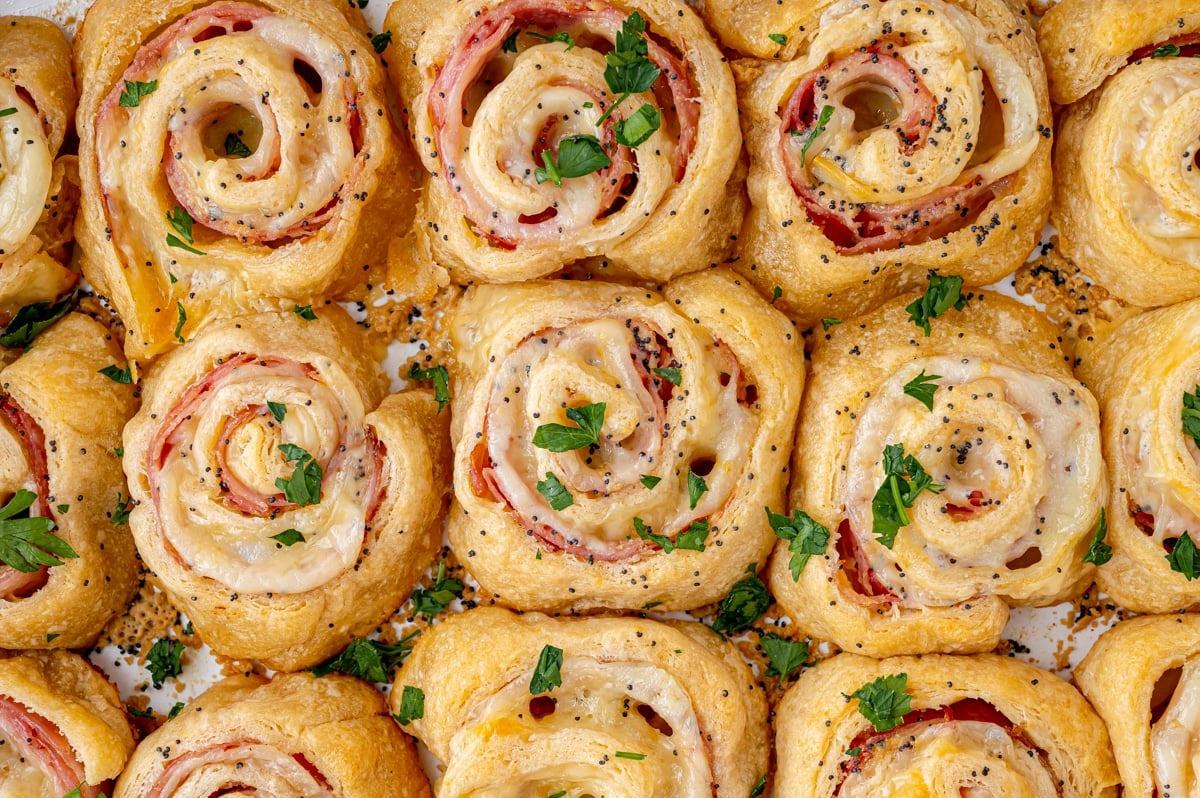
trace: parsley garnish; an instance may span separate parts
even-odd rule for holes
[[[1188,532],[1185,531],[1182,537],[1177,540],[1172,550],[1166,557],[1172,571],[1182,573],[1189,581],[1197,579],[1200,575],[1198,570],[1197,551],[1196,547]]]
[[[554,510],[560,511],[574,504],[574,498],[554,473],[547,471],[545,480],[536,483],[537,490],[547,501]]]
[[[969,300],[961,294],[963,283],[962,277],[955,275],[943,277],[931,270],[928,275],[928,286],[923,296],[906,306],[911,321],[921,328],[927,338],[931,333],[929,319],[939,317],[951,308],[961,312],[967,305]]]
[[[907,673],[880,676],[874,681],[861,687],[846,698],[859,700],[859,712],[870,722],[876,731],[887,731],[900,725],[904,715],[911,711],[911,697],[907,691]]]
[[[295,314],[308,321],[316,320],[316,315],[311,304],[304,306],[299,306],[298,304],[294,306],[293,311]]]
[[[186,343],[182,331],[187,320],[187,314],[182,302],[177,300],[177,322],[174,331],[174,338],[180,343]]]
[[[249,148],[236,133],[231,132],[226,137],[224,143],[224,148],[226,156],[241,158],[248,157],[253,153]]]
[[[844,323],[840,320],[835,318],[825,318],[821,320],[822,327],[824,332],[828,332],[828,330],[834,326]]]
[[[308,452],[301,447],[293,444],[281,444],[279,448],[287,461],[296,463],[292,476],[287,479],[277,477],[275,483],[287,500],[299,506],[320,504],[320,490],[323,477],[322,469]]]
[[[153,80],[146,82],[141,82],[124,80],[124,89],[120,95],[118,103],[120,107],[138,107],[142,98],[151,94],[157,89],[157,80]]]
[[[132,375],[130,367],[127,365],[124,369],[117,367],[114,363],[101,369],[97,372],[106,376],[115,382],[122,384],[132,384]]]
[[[771,41],[781,46],[786,45],[788,39],[787,35],[780,33],[771,33],[767,35]]]
[[[174,719],[185,707],[184,702],[176,702],[168,712],[167,717],[168,720]]]
[[[661,113],[653,106],[647,103],[641,106],[635,113],[615,125],[615,138],[617,143],[634,149],[646,141],[661,125]]]
[[[567,795],[567,790],[560,790],[546,796],[546,798],[562,798]]]
[[[673,367],[665,368],[652,368],[651,371],[654,375],[661,377],[677,387],[681,385],[681,373],[679,368]]]
[[[1161,58],[1179,56],[1181,51],[1178,46],[1172,43],[1169,43],[1158,47],[1151,53],[1151,59],[1157,59]]]
[[[762,636],[760,642],[769,661],[767,675],[773,674],[785,679],[808,661],[809,657],[809,647],[806,641],[793,640],[773,633],[769,633]]]
[[[294,528],[290,528],[276,535],[270,536],[270,539],[274,540],[284,546],[290,547],[298,543],[306,542],[303,534]]]
[[[885,478],[872,501],[873,525],[872,530],[879,542],[884,546],[891,549],[900,528],[911,523],[905,510],[912,507],[917,497],[926,490],[936,494],[944,488],[943,484],[933,482],[931,477],[914,456],[904,454],[903,444],[891,444],[884,447],[883,462]]]
[[[58,513],[64,515],[68,513],[70,509],[70,505],[65,503],[55,505]]]
[[[563,662],[563,650],[548,644],[543,647],[530,681],[529,691],[532,696],[551,691],[562,684],[561,669]]]
[[[801,150],[801,166],[805,164],[808,151],[817,138],[824,132],[832,116],[835,107],[829,105],[824,105],[819,113],[815,126],[810,129]],[[790,132],[792,136],[798,136],[803,135],[803,131],[793,130]]]
[[[109,522],[114,525],[127,525],[132,508],[132,497],[125,498],[121,492],[118,492],[116,507],[110,515]]]
[[[578,407],[566,408],[567,419],[577,423],[577,428],[555,423],[540,425],[535,431],[532,442],[536,446],[554,452],[562,452],[575,450],[591,445],[599,445],[601,432],[606,410],[606,403],[595,403]]]
[[[769,508],[765,508],[769,523],[776,537],[789,542],[788,550],[792,555],[788,565],[794,581],[798,580],[811,555],[824,555],[830,536],[830,530],[812,518],[802,510],[794,510],[791,518],[772,512]]]
[[[724,633],[739,632],[749,628],[769,607],[771,599],[762,580],[756,575],[756,563],[748,568],[750,575],[734,585],[729,595],[719,603],[717,615],[711,627],[716,631]]]
[[[764,794],[765,790],[767,774],[763,773],[753,786],[748,798],[758,798]]]
[[[15,492],[8,502],[0,510],[0,561],[24,573],[34,573],[44,566],[49,567],[63,565],[63,559],[75,559],[79,556],[66,541],[51,533],[55,526],[53,519],[28,515],[28,510],[37,497],[32,491],[22,489]]]
[[[531,31],[525,31],[526,35],[544,42],[550,43],[557,42],[566,44],[566,50],[568,51],[577,45],[568,31],[561,31],[552,35],[546,35]],[[516,51],[514,42],[514,52]]]
[[[772,290],[772,297],[768,304],[774,305],[776,301],[782,297],[783,292],[781,286],[775,285]]]
[[[429,617],[433,617],[446,610],[450,603],[461,596],[464,586],[461,580],[445,577],[445,563],[439,561],[434,584],[430,589],[418,588],[413,591],[412,596],[415,613]]]
[[[435,396],[440,413],[451,401],[448,370],[442,365],[438,365],[425,369],[420,369],[415,362],[409,371],[408,378],[418,380],[433,380]]]
[[[1113,552],[1112,546],[1105,542],[1107,530],[1106,515],[1104,508],[1101,508],[1097,525],[1087,551],[1081,560],[1086,563],[1092,563],[1098,566],[1106,563],[1111,559]]]
[[[615,757],[618,758],[628,759],[638,761],[646,759],[646,754],[622,751],[615,751]]]
[[[509,36],[504,41],[501,48],[502,52],[509,52],[514,53],[518,52],[517,38],[521,35],[522,30],[518,28]]]
[[[17,113],[17,107],[7,107],[9,108],[0,109],[0,118],[9,116]]]
[[[193,227],[194,221],[186,209],[176,205],[173,211],[167,212],[167,218],[171,226],[180,235],[167,234],[166,241],[168,246],[179,248],[197,255],[202,255],[206,253],[192,246],[194,244]]]
[[[419,688],[408,685],[404,685],[401,696],[400,711],[393,717],[402,725],[406,725],[415,720],[423,718],[425,693]]]
[[[653,490],[661,481],[661,477],[650,475],[641,475],[640,480],[641,484],[647,489]]]
[[[541,157],[545,167],[537,167],[534,174],[536,181],[540,184],[549,180],[561,188],[563,179],[581,177],[611,166],[611,160],[595,137],[583,133],[566,137],[559,142],[556,160],[549,147],[541,152]]]
[[[687,479],[689,499],[689,509],[695,509],[702,495],[709,490],[706,481],[689,469]]]
[[[9,323],[3,335],[0,335],[0,347],[27,348],[38,335],[71,309],[73,297],[69,297],[57,303],[37,302],[20,308]]]
[[[179,676],[182,672],[181,659],[185,646],[181,641],[165,638],[160,638],[154,643],[147,654],[147,669],[151,675],[154,689],[160,688],[166,679]]]
[[[382,54],[392,41],[393,34],[390,30],[374,35],[371,39],[372,46],[377,54]]]
[[[940,379],[942,375],[927,375],[923,368],[918,375],[904,385],[903,392],[925,405],[929,411],[933,411],[933,398],[938,386],[934,381]]]
[[[663,535],[653,533],[641,518],[634,517],[633,522],[635,531],[639,538],[652,542],[659,546],[666,555],[677,549],[700,551],[705,551],[706,540],[710,530],[707,520],[692,521],[687,529],[677,534],[675,540]]]
[[[270,401],[266,403],[270,412],[277,422],[283,422],[285,418],[287,409],[286,404]]]
[[[134,706],[126,704],[126,708],[127,712],[134,717],[152,719],[156,717],[155,713],[151,710],[144,710]]]
[[[1200,385],[1197,385],[1193,393],[1183,392],[1182,427],[1183,432],[1192,438],[1196,445],[1200,447]]]
[[[336,671],[360,678],[370,682],[383,683],[389,680],[390,671],[401,663],[412,650],[411,640],[420,632],[414,632],[402,638],[397,644],[387,644],[379,641],[362,638],[352,640],[345,650],[326,662],[310,669],[315,676],[321,677]]]
[[[618,96],[596,123],[597,127],[601,125],[617,106],[633,94],[648,91],[661,74],[660,69],[648,59],[648,43],[643,35],[646,26],[643,18],[636,11],[623,21],[622,27],[615,37],[613,50],[606,54],[606,67],[604,76],[609,89]]]

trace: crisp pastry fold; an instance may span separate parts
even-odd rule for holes
[[[751,163],[747,183],[751,205],[739,238],[737,265],[765,295],[782,288],[779,304],[807,327],[826,317],[843,318],[870,310],[884,300],[918,286],[930,266],[962,275],[968,285],[987,285],[1021,264],[1043,230],[1050,193],[1051,114],[1043,68],[1029,22],[1014,15],[1004,0],[953,2],[938,0],[843,0],[817,3],[719,0],[706,4],[708,20],[725,42],[760,57],[735,62],[743,129]]]
[[[417,246],[425,258],[446,267],[455,282],[507,282],[546,276],[577,263],[608,274],[663,280],[721,262],[727,257],[744,208],[734,81],[725,60],[694,10],[680,0],[479,0],[450,4],[435,0],[393,3],[385,25],[395,33],[399,54],[389,59],[389,72],[405,104],[414,145],[428,173],[418,211]],[[579,174],[566,169],[578,136],[590,139],[592,161]],[[546,173],[551,164],[562,166],[562,180]],[[633,71],[653,80],[624,82]],[[645,32],[627,30],[641,20]]]
[[[362,14],[349,4],[314,0],[250,3],[231,0],[213,3],[101,0],[90,7],[78,36],[76,58],[83,92],[79,109],[81,179],[86,190],[77,232],[84,249],[83,273],[113,304],[128,328],[126,351],[132,359],[149,360],[193,334],[205,319],[308,303],[316,296],[361,294],[364,285],[386,279],[389,241],[405,232],[411,219],[413,162],[399,143],[388,110],[383,69],[371,49]]]
[[[1107,725],[1125,794],[1134,798],[1185,796],[1197,794],[1196,741],[1198,724],[1197,701],[1200,696],[1200,616],[1179,614],[1132,618],[1103,633],[1074,672],[1075,682]]]
[[[118,345],[110,341],[107,327],[89,317],[72,312],[40,336],[34,346],[0,372],[0,502],[17,512],[5,512],[4,527],[39,526],[44,534],[51,524],[22,521],[23,516],[50,520],[54,526],[48,533],[70,548],[44,560],[14,557],[15,540],[5,534],[4,564],[0,564],[0,648],[75,648],[90,645],[112,617],[123,610],[136,585],[138,571],[133,540],[117,514],[128,499],[118,453],[123,426],[137,407],[133,386],[116,382],[100,372],[122,362]],[[43,553],[57,552],[53,539]]]
[[[384,795],[399,798],[429,798],[430,791],[413,743],[387,714],[384,698],[370,686],[352,678],[336,675],[317,678],[308,673],[278,675],[269,683],[253,677],[230,677],[214,685],[141,743],[119,781],[113,798],[208,798],[219,795],[267,795],[278,798],[365,798]]]
[[[1096,400],[1072,375],[1057,344],[1057,329],[1037,310],[999,295],[981,291],[963,308],[930,320],[931,334],[926,338],[905,312],[909,295],[831,329],[815,346],[794,458],[791,509],[807,513],[831,532],[825,549],[793,576],[794,541],[780,540],[769,570],[770,585],[778,601],[803,630],[872,657],[935,651],[974,652],[995,647],[1012,605],[1047,606],[1079,593],[1092,579],[1096,568],[1083,562],[1107,495]],[[929,489],[915,491],[898,511],[898,503],[921,482],[920,471],[928,476]],[[924,384],[931,408],[919,397]],[[888,528],[891,516],[904,517]]]
[[[32,17],[0,16],[0,177],[0,329],[7,328],[22,309],[41,319],[52,315],[50,307],[70,293],[78,281],[78,274],[66,266],[66,246],[73,238],[71,227],[79,197],[76,156],[59,154],[74,117],[77,95],[71,65],[71,47],[53,21]]]
[[[776,795],[804,798],[827,796],[925,795],[946,798],[977,794],[1050,798],[1113,798],[1119,794],[1118,775],[1104,725],[1077,690],[1055,675],[1018,660],[987,654],[971,656],[935,655],[877,660],[843,653],[806,671],[784,697],[776,710]],[[866,718],[894,696],[901,707],[883,724]]]
[[[116,689],[86,660],[70,651],[49,651],[7,655],[0,662],[0,793],[27,798],[60,798],[78,788],[81,798],[112,794],[111,786],[135,748],[134,739]]]
[[[1122,606],[1136,612],[1167,612],[1200,604],[1200,583],[1169,559],[1184,538],[1193,543],[1200,535],[1200,449],[1185,428],[1190,402],[1200,388],[1200,355],[1194,346],[1200,331],[1200,301],[1190,301],[1130,318],[1090,351],[1077,370],[1099,400],[1102,412],[1104,454],[1112,489],[1107,508],[1107,542],[1112,548],[1112,559],[1098,570],[1098,585]],[[1186,541],[1178,556],[1188,557]]]
[[[155,365],[143,383],[143,408],[126,427],[124,465],[137,506],[129,519],[141,556],[155,578],[215,652],[260,660],[277,669],[292,670],[316,663],[377,626],[403,601],[436,552],[450,466],[445,426],[430,392],[419,389],[385,397],[386,380],[363,346],[362,333],[339,307],[328,306],[311,322],[292,312],[245,316],[219,322]]]
[[[520,609],[640,608],[652,601],[663,609],[691,609],[722,598],[750,564],[763,565],[774,541],[762,506],[781,501],[787,477],[787,456],[804,381],[803,356],[791,323],[728,272],[714,271],[681,277],[656,291],[595,282],[559,281],[469,288],[449,323],[456,359],[452,433],[455,446],[455,500],[449,524],[449,539],[467,568],[499,601]],[[593,427],[593,437],[557,448],[549,433],[580,435],[579,419]]]
[[[1067,106],[1061,116],[1054,163],[1055,197],[1051,221],[1058,231],[1061,250],[1087,275],[1124,300],[1142,306],[1166,305],[1200,296],[1200,170],[1197,166],[1197,116],[1200,112],[1200,64],[1193,56],[1200,52],[1200,7],[1180,0],[1134,4],[1105,0],[1065,0],[1047,12],[1038,33],[1051,81],[1053,100]]]
[[[393,681],[392,710],[446,767],[436,791],[441,798],[547,795],[746,796],[767,769],[766,706],[764,695],[735,648],[701,624],[626,618],[555,619],[536,613],[519,615],[497,608],[481,608],[450,617],[419,638],[413,653]],[[419,693],[421,712],[412,713],[409,699]],[[557,669],[543,667],[546,660],[557,660]],[[552,688],[538,682],[548,675]]]

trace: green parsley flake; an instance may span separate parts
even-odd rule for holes
[[[927,375],[923,368],[918,375],[903,386],[903,393],[916,399],[924,405],[932,412],[933,408],[933,398],[938,386],[935,381],[942,378],[941,375]]]
[[[408,374],[409,379],[420,380],[430,380],[434,383],[435,400],[437,401],[439,413],[450,404],[452,398],[449,387],[449,374],[445,366],[439,365],[424,369],[422,369],[414,362]]]
[[[425,693],[419,688],[409,685],[404,685],[401,696],[400,711],[394,716],[401,725],[407,725],[415,720],[423,718]]]
[[[547,471],[545,480],[536,483],[537,490],[547,501],[554,510],[560,511],[574,504],[574,500],[571,494],[554,473]]]
[[[570,427],[555,423],[540,425],[535,431],[532,441],[535,446],[557,453],[579,449],[591,445],[600,445],[600,434],[606,411],[606,403],[596,403],[565,409],[567,419],[576,423],[578,427]]]
[[[1177,540],[1172,550],[1166,557],[1170,565],[1170,570],[1183,574],[1189,582],[1200,577],[1200,572],[1196,546],[1191,538],[1189,533],[1185,531],[1182,537]]]
[[[923,330],[927,338],[931,333],[930,319],[937,318],[952,308],[960,312],[968,305],[968,299],[962,295],[963,278],[956,275],[943,277],[931,270],[928,274],[928,286],[923,296],[906,306],[911,321]]]
[[[845,698],[859,700],[859,712],[870,722],[876,731],[887,731],[900,725],[905,714],[911,711],[911,697],[907,691],[907,673],[882,676],[861,687]]]
[[[147,670],[150,672],[154,689],[160,688],[167,678],[178,677],[182,672],[182,665],[181,658],[186,646],[180,641],[162,637],[154,643],[147,654]]]
[[[583,133],[566,137],[558,143],[557,159],[549,148],[542,151],[540,155],[545,167],[536,167],[534,175],[539,185],[548,180],[560,188],[564,179],[581,177],[611,166],[611,160],[595,137]]]
[[[38,497],[33,491],[21,489],[16,491],[4,506],[0,508],[0,561],[22,573],[35,573],[41,568],[62,565],[65,559],[77,559],[78,555],[67,542],[52,533],[56,526],[52,518],[31,516],[28,511]]]
[[[809,644],[805,641],[794,640],[772,633],[766,633],[760,640],[764,653],[768,656],[769,666],[766,675],[775,675],[785,679],[805,664],[809,658]]]
[[[789,562],[789,568],[794,581],[798,581],[800,576],[811,555],[824,555],[830,538],[830,530],[812,518],[802,510],[794,510],[791,518],[772,512],[769,508],[765,508],[770,526],[776,537],[789,542],[788,549],[792,556]]]
[[[529,691],[532,696],[552,691],[555,687],[562,686],[561,668],[563,663],[563,650],[548,644],[543,647],[531,678],[529,686]]]
[[[283,546],[290,547],[298,543],[306,542],[304,535],[294,528],[290,528],[276,535],[270,536],[270,539],[274,540]]]
[[[1113,552],[1113,547],[1105,542],[1107,530],[1106,514],[1104,508],[1101,508],[1097,525],[1087,551],[1081,560],[1086,563],[1092,563],[1098,566],[1106,563],[1111,559]]]
[[[375,640],[360,638],[352,640],[345,650],[326,662],[310,669],[315,676],[322,677],[334,672],[343,673],[372,682],[381,683],[389,681],[390,671],[402,663],[412,649],[411,640],[418,635],[419,631],[403,637],[397,644],[388,644]]]
[[[121,107],[129,108],[139,106],[141,99],[155,92],[159,84],[156,79],[146,82],[141,82],[124,80],[124,89],[120,95],[118,105]]]
[[[445,562],[439,562],[434,583],[430,589],[418,588],[413,591],[412,598],[415,613],[431,618],[446,610],[450,603],[461,596],[464,586],[462,580],[445,577]]]
[[[754,564],[747,569],[751,574],[734,585],[729,595],[719,603],[717,615],[711,627],[716,631],[723,633],[736,633],[748,628],[766,612],[772,600],[764,584],[755,572],[756,568]]]

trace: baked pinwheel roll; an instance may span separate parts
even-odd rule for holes
[[[308,673],[282,674],[265,684],[260,678],[234,676],[217,683],[141,742],[119,781],[113,798],[206,798],[229,795],[267,795],[277,798],[369,798],[386,795],[401,798],[429,798],[430,790],[413,744],[388,715],[383,697],[369,685],[349,677],[335,675],[317,678]]]
[[[1015,16],[1004,1],[950,2],[943,0],[851,0],[795,3],[718,1],[706,3],[710,23],[727,42],[767,59],[736,63],[744,133],[751,162],[747,183],[751,204],[740,238],[738,265],[766,295],[781,288],[780,304],[807,327],[825,317],[847,318],[921,284],[928,266],[962,275],[969,286],[992,283],[1021,264],[1041,233],[1050,196],[1051,115],[1042,65],[1029,23]]]
[[[385,26],[397,36],[387,67],[407,109],[413,143],[428,173],[418,211],[417,245],[424,258],[446,267],[456,283],[517,281],[553,274],[572,264],[660,281],[725,260],[744,209],[734,82],[726,61],[692,8],[679,0],[472,0],[450,4],[435,0],[409,0],[392,4]]]
[[[1054,102],[1068,107],[1062,112],[1054,162],[1055,200],[1051,221],[1058,230],[1061,249],[1086,274],[1125,301],[1144,306],[1166,305],[1200,296],[1200,170],[1197,166],[1200,102],[1200,63],[1192,57],[1200,52],[1200,8],[1186,0],[1132,4],[1111,0],[1063,0],[1046,14],[1038,31]]]
[[[1074,672],[1075,682],[1107,725],[1125,793],[1134,798],[1189,796],[1200,790],[1197,779],[1195,738],[1198,723],[1197,704],[1200,688],[1200,616],[1177,614],[1169,616],[1141,617],[1126,620],[1101,636]]]
[[[38,337],[36,345],[0,372],[0,648],[76,648],[91,645],[107,622],[124,609],[137,583],[136,552],[123,518],[128,499],[118,453],[122,428],[137,408],[134,389],[100,372],[119,372],[120,346],[108,340],[108,328],[89,317],[72,312]]]
[[[205,318],[230,316],[253,309],[284,309],[319,296],[352,294],[383,275],[390,238],[406,231],[411,217],[413,175],[387,110],[384,73],[372,49],[361,14],[350,4],[316,0],[222,1],[204,4],[190,0],[100,0],[90,7],[77,38],[76,62],[83,90],[79,108],[81,178],[85,191],[78,233],[84,251],[83,272],[101,293],[108,296],[128,327],[126,353],[146,361],[193,335]]]
[[[690,609],[721,599],[751,564],[764,564],[774,539],[762,506],[782,501],[789,449],[804,379],[803,355],[790,322],[727,272],[711,271],[676,279],[657,292],[612,284],[562,281],[470,288],[449,324],[456,358],[452,432],[455,448],[455,500],[448,528],[450,541],[467,570],[500,601],[519,609],[640,608],[652,601],[665,610]]]
[[[86,659],[67,651],[49,651],[7,655],[0,659],[0,792],[24,798],[60,798],[76,790],[81,798],[112,795],[111,786],[136,746],[118,692]]]
[[[79,276],[65,265],[79,193],[77,158],[58,154],[71,127],[78,97],[71,68],[71,47],[57,26],[48,20],[32,17],[0,16],[0,135],[0,330],[35,319],[43,321],[54,315],[52,306],[71,292]],[[0,339],[1,346],[25,346],[28,340],[10,340],[7,334]]]
[[[1200,404],[1200,355],[1194,343],[1200,332],[1200,301],[1192,301],[1133,317],[1095,347],[1082,362],[1079,372],[1102,405],[1104,455],[1113,490],[1107,504],[1107,545],[1111,546],[1111,560],[1100,569],[1097,578],[1102,589],[1124,607],[1137,612],[1165,612],[1192,607],[1200,602],[1200,560],[1195,559],[1196,543],[1200,542]]]
[[[553,619],[540,614],[517,615],[498,608],[481,608],[450,617],[420,637],[411,656],[393,680],[391,711],[445,766],[436,790],[439,798],[474,796],[620,795],[655,796],[747,796],[768,768],[765,697],[735,647],[699,623],[620,618]]]
[[[1057,329],[1037,310],[996,294],[981,291],[959,310],[949,307],[936,318],[924,317],[929,336],[911,318],[930,297],[902,296],[871,313],[832,328],[816,345],[797,438],[790,506],[794,519],[783,529],[768,573],[774,596],[801,628],[842,648],[874,656],[929,652],[974,652],[995,647],[1012,605],[1047,606],[1079,593],[1092,579],[1096,569],[1085,561],[1107,497],[1096,400],[1072,375],[1057,342]]]
[[[143,408],[125,428],[125,469],[137,505],[129,519],[140,554],[153,576],[213,650],[227,656],[257,659],[280,671],[316,664],[376,627],[401,604],[438,549],[450,465],[444,425],[431,392],[419,389],[385,397],[387,382],[361,342],[362,333],[338,307],[328,306],[311,322],[292,312],[239,317],[217,323],[154,366],[143,384]]]
[[[898,657],[880,661],[843,653],[804,672],[777,707],[775,795],[800,797],[835,796],[846,797],[910,794],[946,798],[977,794],[1047,798],[1114,798],[1119,794],[1118,775],[1104,724],[1078,692],[1055,675],[1018,660],[993,655]]]

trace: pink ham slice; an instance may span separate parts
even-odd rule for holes
[[[36,487],[37,498],[30,509],[31,514],[41,517],[51,517],[49,498],[49,479],[45,435],[37,421],[27,414],[11,396],[5,396],[0,401],[0,423],[8,423],[23,446],[26,461]],[[30,596],[47,583],[48,569],[43,567],[33,572],[23,572],[9,566],[0,564],[0,599],[9,600]]]
[[[79,786],[81,798],[95,798],[102,793],[111,794],[110,784],[90,785],[84,784],[84,767],[78,760],[69,742],[53,724],[6,696],[0,696],[0,732],[9,743],[17,745],[27,757],[40,764],[55,782],[55,788],[64,795]]]

